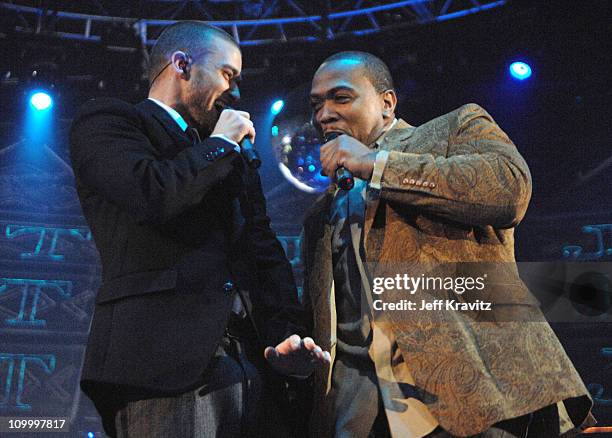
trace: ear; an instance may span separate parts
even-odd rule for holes
[[[174,51],[171,56],[171,64],[177,73],[183,74],[187,75],[189,71],[190,63],[189,55],[188,55],[182,51]]]
[[[396,105],[397,105],[397,98],[396,94],[394,90],[387,90],[383,92],[382,91],[381,95],[383,106],[383,118],[394,117]]]

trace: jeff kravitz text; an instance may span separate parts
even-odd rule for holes
[[[388,290],[401,291],[413,295],[418,291],[429,292],[451,291],[460,296],[467,291],[484,291],[487,274],[477,277],[430,277],[423,275],[414,277],[407,274],[397,274],[393,277],[374,277],[372,291],[377,296]],[[381,299],[374,299],[373,304],[374,310],[379,311],[439,311],[443,310],[458,311],[486,311],[491,310],[491,302],[478,299],[467,302],[455,299],[412,300],[406,299],[390,302],[386,302]]]

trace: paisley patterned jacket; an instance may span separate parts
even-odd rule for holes
[[[460,294],[453,290],[436,291],[420,289],[411,294],[417,301],[439,299],[468,303],[491,302],[491,310],[459,310],[443,308],[432,311],[372,311],[372,317],[391,326],[399,348],[423,401],[442,427],[454,435],[465,436],[476,434],[503,420],[517,417],[563,400],[573,424],[593,423],[589,412],[592,402],[581,379],[540,310],[537,301],[519,278],[514,257],[514,228],[524,216],[531,196],[531,178],[527,165],[512,142],[484,109],[475,104],[468,104],[415,128],[400,120],[381,142],[380,148],[389,151],[379,190],[368,187],[362,240],[368,277],[393,277],[397,274],[433,278],[486,277],[484,289]],[[333,185],[311,208],[305,219],[302,245],[305,268],[304,294],[306,305],[313,311],[314,337],[320,346],[333,354],[336,342],[335,311],[331,248],[331,227],[326,220],[335,190]],[[312,416],[313,436],[331,436],[326,398],[329,393],[332,366],[315,375],[315,409]],[[388,302],[408,298],[406,291],[397,290],[374,296]]]

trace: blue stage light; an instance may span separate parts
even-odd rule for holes
[[[88,432],[87,437],[90,438],[95,438],[95,434],[92,432]]]
[[[278,100],[274,102],[271,107],[271,113],[275,115],[279,114],[283,108],[284,106],[284,101],[282,100]]]
[[[308,166],[308,171],[311,172],[315,172],[316,168],[316,166],[312,164]]]
[[[31,96],[30,101],[31,104],[36,110],[41,111],[45,110],[51,107],[53,103],[53,101],[50,95],[44,92],[36,92]]]
[[[279,130],[278,126],[274,125],[273,127],[272,125],[271,132],[272,136],[278,136],[279,132]]]
[[[532,70],[530,66],[526,63],[522,62],[513,62],[510,66],[509,70],[511,75],[515,78],[519,80],[524,80],[528,78],[532,75]]]

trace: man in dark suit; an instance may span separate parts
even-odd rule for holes
[[[134,106],[116,99],[93,99],[75,117],[70,136],[71,157],[81,204],[101,257],[104,280],[98,293],[83,369],[81,387],[100,411],[106,432],[112,436],[157,437],[234,436],[255,435],[259,426],[262,382],[260,376],[263,345],[278,345],[264,350],[270,366],[281,374],[309,375],[315,365],[330,359],[310,338],[302,338],[304,330],[291,269],[280,244],[270,228],[258,173],[245,163],[238,144],[245,137],[255,140],[255,130],[247,112],[222,109],[238,100],[242,61],[239,47],[225,32],[200,22],[180,22],[164,30],[151,53],[149,99]]]

